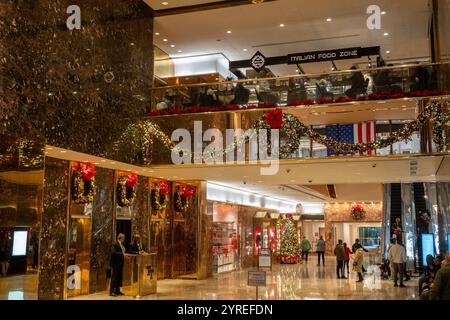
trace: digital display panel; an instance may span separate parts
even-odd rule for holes
[[[421,235],[422,247],[422,265],[425,266],[427,265],[426,259],[427,255],[431,255],[434,257],[435,252],[434,243],[434,238],[433,234],[423,234]]]
[[[28,231],[14,231],[13,238],[13,245],[12,256],[26,256],[27,254],[27,241]]]

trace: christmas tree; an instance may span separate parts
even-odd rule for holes
[[[291,214],[288,214],[282,222],[283,230],[281,236],[281,242],[279,256],[282,263],[286,263],[293,264],[298,262],[300,257],[299,254],[300,248],[298,239],[295,227],[293,218]]]

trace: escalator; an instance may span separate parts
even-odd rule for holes
[[[393,226],[393,225],[398,217],[402,222],[402,209],[401,188],[401,184],[396,183],[392,183],[394,184],[391,184],[391,194],[390,215],[390,225]],[[391,233],[390,237],[391,239],[393,235],[392,231],[392,226],[391,228]]]
[[[425,199],[425,192],[423,183],[413,183],[414,194],[414,198],[416,218],[416,232],[417,240],[416,238],[417,248],[417,252],[416,256],[418,257],[419,265],[418,267],[420,267],[422,263],[422,244],[420,240],[420,235],[422,231],[420,226],[421,222],[421,213],[427,210]]]

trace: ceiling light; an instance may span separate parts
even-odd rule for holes
[[[281,24],[278,26],[282,27],[285,27],[285,24]]]
[[[384,15],[386,14],[386,11],[382,11],[381,14]]]
[[[167,42],[169,40],[167,39],[163,39],[164,42]]]
[[[231,34],[232,32],[233,31],[229,30],[228,29],[227,34]]]
[[[247,49],[243,49],[244,52],[247,52],[249,50]]]
[[[169,5],[169,3],[167,2],[161,2],[161,4],[165,6]]]
[[[158,32],[156,32],[155,35],[158,36],[161,34]]]
[[[182,50],[178,50],[178,53],[182,53],[183,51]]]
[[[60,153],[67,153],[67,151],[65,150],[61,150]]]
[[[390,54],[392,52],[388,50],[387,52],[386,50],[386,54]]]
[[[388,36],[390,34],[386,32],[385,31],[384,36]]]
[[[326,20],[327,22],[331,22],[332,20],[332,18],[327,18]]]
[[[172,44],[171,47],[174,48],[176,46]]]

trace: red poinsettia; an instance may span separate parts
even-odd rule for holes
[[[283,122],[283,113],[281,109],[279,108],[277,108],[273,110],[270,110],[265,113],[266,117],[267,124],[273,129],[281,129]]]
[[[363,207],[359,204],[355,204],[352,206],[352,210],[356,212],[360,212],[363,211]]]
[[[366,211],[364,209],[362,205],[358,204],[354,204],[352,207],[351,213],[354,219],[359,220],[363,219],[365,216]]]
[[[169,190],[169,187],[167,183],[163,181],[162,180],[159,184],[160,190],[160,196],[164,196],[168,194]]]
[[[182,188],[182,193],[183,197],[188,198],[193,196],[195,192],[194,188],[188,187],[190,186],[186,186]]]
[[[78,162],[73,162],[72,165],[72,170],[75,171],[80,170],[81,166],[82,165]]]
[[[137,175],[135,174],[129,174],[127,177],[126,182],[126,186],[129,188],[133,188],[137,183]]]
[[[92,164],[90,163],[86,163],[85,165],[81,166],[81,171],[83,180],[87,182],[90,182],[95,177],[96,173],[94,168]]]

